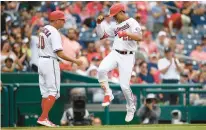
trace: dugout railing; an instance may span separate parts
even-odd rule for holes
[[[6,86],[8,87],[3,87],[1,103],[2,113],[1,112],[2,118],[2,124],[5,126],[14,126],[23,118],[25,122],[21,125],[32,126],[36,126],[36,121],[41,112],[41,106],[40,108],[41,101],[41,97],[39,88],[37,83],[21,83],[19,84],[10,84]],[[190,93],[206,93],[206,90],[198,90],[198,88],[202,88],[202,84],[158,84],[160,85],[154,84],[146,85],[140,84],[142,85],[131,85],[133,92],[137,98],[137,110],[142,104],[141,96],[145,96],[148,93],[178,93],[180,98],[179,105],[175,106],[161,106],[162,112],[161,119],[169,119],[170,114],[171,110],[176,109],[180,109],[183,113],[183,120],[187,121],[189,124],[191,120],[197,120],[206,121],[206,117],[204,114],[206,110],[206,106],[190,106]],[[73,83],[71,84],[61,84],[61,96],[54,107],[51,112],[51,119],[54,119],[54,122],[58,124],[60,119],[62,115],[64,105],[67,98],[68,89],[80,87],[86,88],[100,88],[99,84],[89,83]],[[119,120],[124,119],[125,113],[119,112],[121,113],[112,113],[112,108],[106,107],[103,112],[96,112],[97,116],[100,116],[103,121],[103,124],[109,125],[110,124],[116,124],[112,119],[116,116],[121,115],[121,118],[118,117]],[[121,90],[120,86],[117,84],[111,84],[110,87],[114,90]],[[186,103],[184,103],[184,98],[183,94],[185,95]],[[137,119],[131,123],[137,123]],[[195,88],[192,90],[189,88]],[[100,106],[100,104],[97,105]],[[122,108],[125,109],[125,107]]]

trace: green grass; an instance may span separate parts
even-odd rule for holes
[[[117,125],[111,126],[91,126],[73,127],[60,127],[56,128],[38,127],[25,127],[7,128],[2,128],[2,130],[206,130],[206,124],[204,125],[198,125],[192,124],[194,125],[132,125],[116,126]]]

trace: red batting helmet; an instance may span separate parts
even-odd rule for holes
[[[63,20],[65,20],[64,12],[58,10],[56,11],[51,12],[49,17],[50,21],[62,19]]]
[[[114,16],[121,11],[125,11],[125,6],[121,3],[115,3],[117,4],[113,4],[110,9],[109,16],[109,17],[113,17]]]

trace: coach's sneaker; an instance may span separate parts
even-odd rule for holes
[[[110,102],[114,99],[114,96],[112,95],[105,95],[104,98],[102,105],[104,107],[108,106],[109,104],[110,106]]]
[[[58,126],[54,124],[46,118],[47,119],[41,120],[38,119],[37,123],[48,127],[58,127]]]
[[[127,109],[127,113],[125,119],[126,122],[128,122],[132,121],[133,118],[136,110],[135,106],[134,108]]]

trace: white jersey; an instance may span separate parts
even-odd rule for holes
[[[101,29],[97,27],[97,33],[101,35],[101,31],[105,30],[104,31],[104,36],[113,37],[114,37],[113,49],[117,49],[123,51],[123,50],[130,51],[136,51],[137,49],[137,41],[129,39],[128,36],[126,37],[119,38],[117,34],[120,31],[124,31],[132,33],[142,34],[141,28],[139,24],[135,19],[131,18],[128,19],[119,24],[117,24],[114,26],[109,26],[106,28],[107,27],[102,27],[100,28],[104,30],[99,30]]]
[[[58,50],[63,50],[62,46],[62,42],[60,34],[56,28],[50,25],[47,25],[43,27],[39,35],[39,46],[38,44],[39,52],[39,56],[48,56],[58,59],[58,57],[55,52],[60,51]]]

